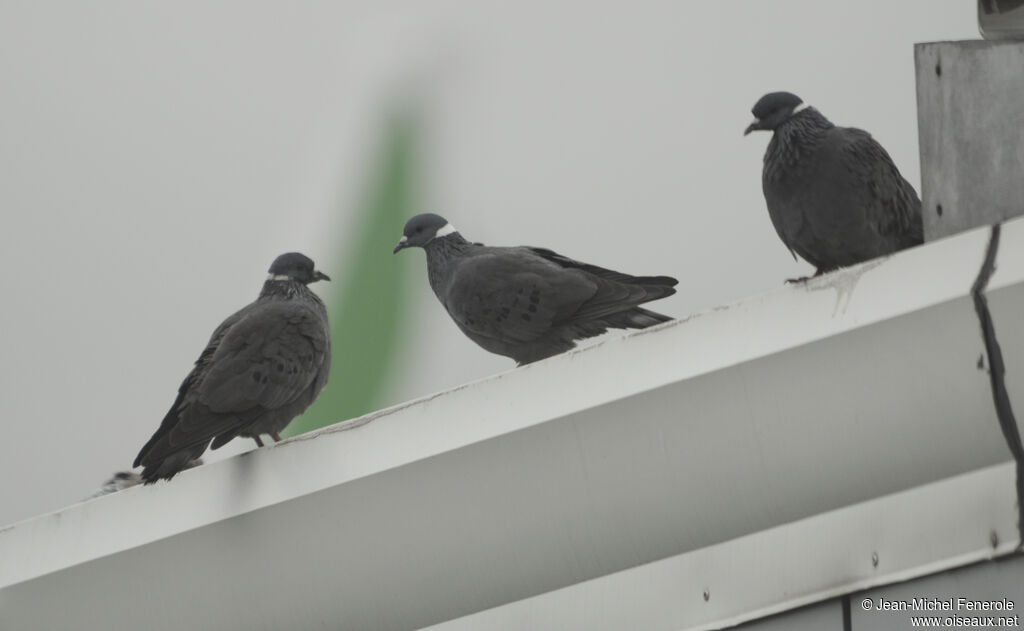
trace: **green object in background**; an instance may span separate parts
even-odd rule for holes
[[[312,407],[289,425],[284,434],[293,436],[362,415],[377,408],[382,389],[391,376],[407,316],[404,266],[392,251],[408,218],[415,214],[413,202],[416,128],[413,116],[391,118],[385,128],[377,165],[367,183],[359,216],[354,222],[342,222],[348,229],[338,235],[334,253],[347,255],[336,258],[333,267],[317,266],[334,280],[316,287],[324,298],[331,324],[333,361],[328,384]]]

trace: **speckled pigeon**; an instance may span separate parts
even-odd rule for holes
[[[774,132],[764,157],[762,185],[770,217],[780,238],[794,256],[799,255],[817,268],[816,275],[923,243],[923,230],[920,199],[912,186],[904,179],[883,147],[866,132],[860,129],[835,126],[817,110],[792,93],[775,91],[762,97],[751,110],[756,119],[745,129],[745,135],[755,130],[770,130]]]
[[[325,305],[306,285],[329,277],[314,269],[313,261],[299,252],[280,255],[274,262],[257,300],[228,317],[215,331],[190,372],[181,385],[176,399],[156,432],[140,451],[133,466],[144,466],[142,476],[147,484],[172,477],[201,455],[210,443],[215,450],[237,436],[251,437],[262,448],[261,434],[268,434],[276,441],[280,440],[280,432],[312,403],[326,384],[331,363],[330,335]]]
[[[512,358],[521,366],[574,348],[575,341],[604,333],[610,328],[644,328],[672,319],[667,316],[643,309],[637,305],[675,294],[677,279],[665,276],[635,277],[573,260],[546,249],[530,247],[490,247],[468,241],[445,219],[435,214],[420,214],[409,220],[394,252],[413,246],[422,247],[426,253],[429,282],[437,297],[458,326],[469,338],[488,351]]]

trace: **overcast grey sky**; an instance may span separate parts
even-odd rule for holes
[[[0,3],[0,191],[3,308],[0,312],[1,525],[60,507],[89,495],[113,470],[125,469],[157,425],[214,325],[257,294],[270,260],[282,251],[303,250],[334,276],[346,259],[329,238],[351,219],[337,207],[356,206],[387,108],[408,97],[423,105],[423,209],[445,214],[468,238],[498,245],[531,244],[622,271],[677,276],[680,292],[653,307],[677,317],[780,288],[785,277],[811,272],[810,265],[793,262],[769,223],[760,188],[760,166],[768,135],[741,136],[754,101],[768,90],[793,90],[836,122],[871,130],[915,187],[919,179],[913,42],[978,37],[972,0],[683,2],[577,3],[520,2],[146,3],[126,2]],[[460,335],[429,291],[420,252],[408,252],[404,263],[416,272],[417,321],[386,403],[400,402],[511,368],[510,360],[485,353]]]

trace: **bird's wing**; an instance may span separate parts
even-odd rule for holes
[[[268,301],[254,305],[254,309],[228,331],[211,359],[210,366],[199,387],[197,400],[215,412],[229,413],[243,411],[256,406],[266,409],[276,409],[291,402],[308,388],[319,374],[329,347],[329,333],[322,317],[312,308],[289,301]]]
[[[911,184],[903,177],[887,152],[867,131],[846,127],[843,148],[843,162],[863,186],[866,193],[866,218],[880,235],[904,238],[919,244],[923,236],[923,230],[920,199]]]
[[[607,280],[635,284],[645,284],[673,286],[678,283],[674,278],[666,276],[636,276],[611,270],[575,260],[545,248],[527,247],[527,249],[535,254],[564,268],[571,269],[579,269],[593,275]]]
[[[799,260],[798,259],[791,236],[799,233],[803,226],[803,219],[802,215],[792,212],[771,212],[773,208],[772,202],[769,200],[768,205],[769,211],[776,233],[795,261]]]
[[[762,176],[762,189],[770,219],[778,236],[796,261],[797,255],[794,242],[796,237],[802,230],[804,221],[803,214],[794,207],[794,191],[793,179],[799,177],[799,172],[793,172],[797,167],[784,161],[778,148],[779,136],[773,133],[765,154]],[[787,177],[779,177],[780,172],[787,172]]]
[[[674,294],[675,290],[670,287],[662,286],[638,285],[622,283],[596,278],[597,290],[591,298],[584,303],[568,318],[567,322],[583,322],[603,318],[632,309],[638,305],[646,302]]]
[[[675,293],[674,287],[678,281],[674,278],[667,276],[634,276],[574,260],[549,250],[538,248],[529,248],[530,251],[567,269],[579,270],[591,276],[590,281],[596,284],[596,291],[572,313],[567,315],[567,321],[576,322],[600,318],[627,310],[645,302],[669,296]]]
[[[209,357],[205,371],[188,390],[178,408],[177,422],[168,434],[169,447],[174,448],[205,442],[219,435],[237,433],[264,411],[279,408],[292,402],[306,391],[325,367],[324,361],[329,349],[329,334],[322,318],[313,309],[290,302],[267,301],[253,304],[251,309],[223,334],[223,338]]]
[[[175,400],[156,431],[142,448],[134,461],[133,467],[137,467],[145,460],[147,455],[160,441],[171,433],[179,423],[179,415],[194,397],[193,391],[208,370],[210,363],[226,333],[251,309],[253,305],[248,305],[228,317],[216,328],[206,346],[194,364],[193,368],[181,383]]]
[[[597,291],[597,283],[581,271],[563,269],[524,248],[489,248],[462,259],[454,266],[443,302],[450,315],[462,329],[468,333],[503,341],[524,343],[535,341],[549,331],[553,324],[566,320]]]

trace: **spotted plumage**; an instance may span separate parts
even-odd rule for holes
[[[572,349],[578,340],[602,334],[610,328],[644,328],[671,319],[666,316],[640,308],[639,304],[673,295],[676,279],[665,276],[636,277],[576,261],[546,249],[530,247],[490,247],[467,241],[444,218],[434,214],[422,214],[410,219],[394,252],[416,245],[426,251],[429,282],[437,297],[460,329],[473,341],[488,351],[514,359],[519,364],[530,363]]]
[[[330,280],[326,275],[314,269],[313,261],[299,253],[287,253],[275,259],[257,300],[228,317],[215,331],[190,372],[181,385],[176,399],[158,429],[140,451],[133,466],[144,466],[142,476],[147,484],[162,478],[169,479],[202,454],[209,445],[216,449],[237,436],[251,437],[262,447],[260,436],[266,434],[280,441],[279,433],[314,401],[327,382],[331,358],[330,335],[325,305],[306,285],[319,280]]]
[[[752,109],[755,119],[744,131],[767,130],[773,132],[764,157],[762,185],[770,217],[779,237],[794,256],[799,255],[817,268],[816,275],[905,249],[923,242],[921,203],[913,187],[906,181],[882,146],[863,130],[836,126],[814,108],[807,106],[796,94],[777,92],[763,96]]]

